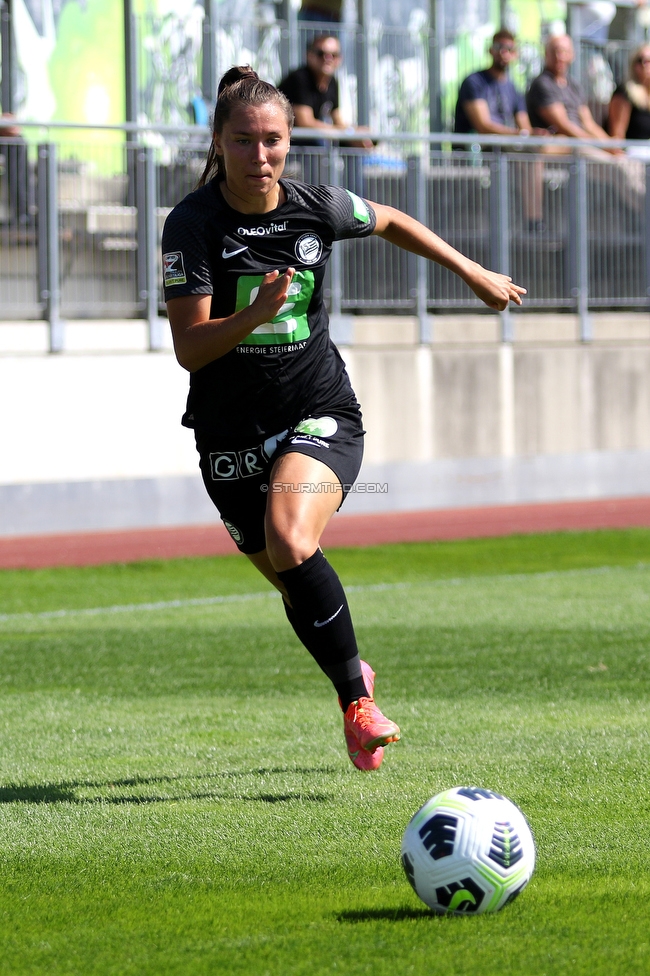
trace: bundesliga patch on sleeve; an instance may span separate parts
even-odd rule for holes
[[[349,190],[346,190],[351,199],[353,206],[354,217],[363,223],[368,223],[370,219],[369,211],[365,201]]]
[[[183,284],[187,283],[182,251],[163,253],[163,277],[165,286],[170,286]]]

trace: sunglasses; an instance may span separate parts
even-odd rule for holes
[[[322,49],[312,49],[312,53],[322,59],[329,58],[336,60],[341,57],[341,51],[336,52],[326,51]]]

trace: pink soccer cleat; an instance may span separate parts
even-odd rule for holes
[[[396,724],[385,718],[373,701],[375,673],[367,662],[361,661],[362,673],[369,697],[351,703],[344,716],[344,733],[349,756],[356,768],[367,771],[379,768],[383,759],[383,745],[400,739],[400,730]]]

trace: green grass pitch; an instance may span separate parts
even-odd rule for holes
[[[630,530],[332,551],[330,557],[348,587],[362,655],[377,669],[377,701],[402,727],[403,741],[388,748],[381,771],[362,775],[347,760],[336,702],[327,681],[289,630],[278,599],[242,556],[0,574],[0,970],[3,974],[315,976],[319,974],[532,976],[650,974],[650,731],[649,717],[650,531]],[[522,806],[539,846],[537,870],[522,897],[495,916],[436,918],[417,900],[398,861],[401,835],[413,811],[440,789],[465,783],[495,788]]]

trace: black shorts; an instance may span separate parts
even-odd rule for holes
[[[196,430],[196,442],[200,457],[200,467],[205,486],[231,536],[242,553],[253,554],[266,549],[264,522],[270,474],[274,463],[283,454],[295,452],[307,455],[326,464],[335,474],[331,485],[319,485],[316,490],[340,492],[338,481],[342,487],[341,504],[357,478],[363,455],[363,429],[360,411],[353,405],[320,411],[259,444],[236,450],[223,448],[212,440],[207,432]],[[305,484],[285,489],[307,491],[315,489]]]

